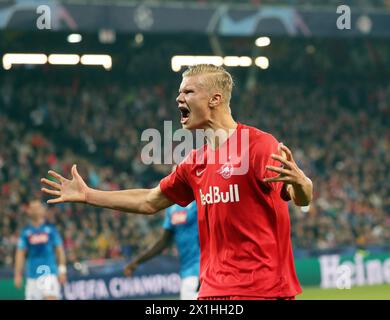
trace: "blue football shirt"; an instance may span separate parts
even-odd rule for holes
[[[57,246],[62,245],[62,240],[55,226],[46,222],[38,227],[33,226],[31,224],[22,229],[17,245],[18,249],[26,250],[26,274],[27,278],[38,278],[39,276],[58,273],[55,249]]]
[[[176,204],[166,209],[166,213],[163,226],[164,228],[173,232],[174,239],[179,252],[180,266],[180,277],[195,276],[199,276],[200,253],[197,217],[197,209],[196,202],[194,201],[185,207],[180,206]]]

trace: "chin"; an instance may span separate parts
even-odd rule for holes
[[[199,121],[190,121],[193,119],[189,119],[186,123],[182,123],[182,128],[184,129],[191,130],[202,129],[207,128],[207,121],[197,120]]]
[[[190,130],[201,129],[202,127],[202,126],[190,124],[188,123],[184,124],[182,124],[182,128],[185,129]]]

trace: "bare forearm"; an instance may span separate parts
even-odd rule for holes
[[[57,259],[58,265],[60,265],[65,266],[66,264],[66,258],[64,250],[62,246],[58,246],[57,249]]]
[[[96,206],[127,212],[142,214],[152,214],[173,204],[168,199],[161,195],[159,187],[152,189],[132,189],[117,191],[103,191],[92,189],[88,189],[86,196],[86,203]]]
[[[149,250],[142,254],[136,257],[135,260],[136,263],[139,264],[143,263],[158,255],[167,247],[167,243],[161,241],[159,242],[158,242],[149,249]]]
[[[15,274],[22,275],[24,267],[25,257],[25,255],[23,251],[21,250],[17,250],[15,260],[15,265],[14,270]]]
[[[146,206],[146,202],[149,191],[148,189],[138,189],[115,191],[102,191],[93,189],[89,189],[86,195],[86,202],[91,205],[127,212],[137,213],[142,214],[147,214],[152,212]]]
[[[162,252],[171,242],[173,237],[173,233],[169,230],[165,229],[164,230],[162,237],[150,248],[144,253],[136,257],[133,262],[134,264],[138,265],[156,256]]]
[[[313,186],[312,181],[308,178],[306,177],[301,183],[297,184],[293,184],[289,186],[289,191],[291,198],[296,206],[305,206],[309,205],[313,197]]]

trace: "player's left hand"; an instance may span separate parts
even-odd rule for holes
[[[289,148],[282,143],[279,143],[278,148],[279,154],[271,154],[271,158],[280,162],[283,166],[279,167],[268,165],[266,166],[266,170],[272,171],[280,174],[274,177],[264,179],[264,182],[283,182],[287,184],[296,185],[304,185],[307,183],[308,179],[302,170],[297,165]]]
[[[60,283],[61,285],[62,283],[62,285],[66,283],[67,277],[66,278],[66,273],[61,273],[58,275],[58,279]]]

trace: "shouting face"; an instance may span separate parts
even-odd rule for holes
[[[185,76],[182,81],[179,90],[179,94],[176,99],[181,115],[181,123],[184,129],[199,129],[204,128],[210,118],[209,102],[211,97],[205,79],[205,75],[196,75],[192,76]]]

